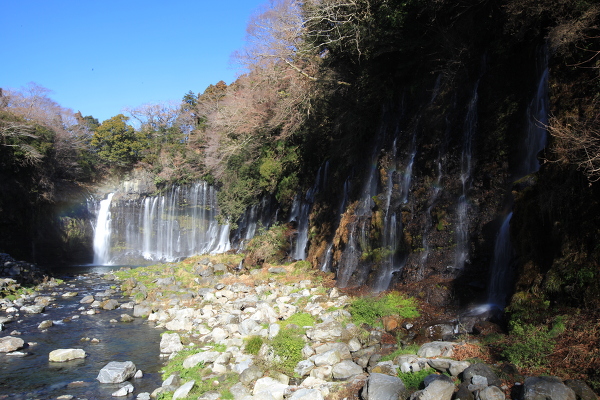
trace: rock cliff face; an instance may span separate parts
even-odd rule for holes
[[[514,259],[511,247],[495,250],[497,246],[506,245],[510,238],[500,238],[501,227],[510,225],[509,217],[513,204],[511,189],[513,181],[539,168],[538,153],[543,149],[547,134],[545,129],[535,129],[545,120],[548,108],[547,87],[547,63],[545,53],[531,46],[519,70],[519,77],[508,77],[500,64],[507,61],[482,57],[481,65],[454,76],[441,75],[422,82],[417,91],[406,90],[396,103],[384,105],[379,121],[355,166],[344,171],[337,170],[333,158],[327,166],[330,176],[317,179],[328,184],[315,190],[308,227],[308,259],[317,267],[335,272],[338,286],[352,288],[367,287],[377,292],[398,284],[417,288],[435,304],[446,305],[460,301],[489,301],[489,287],[497,288],[493,301],[504,307],[510,292]],[[494,253],[506,253],[507,256],[495,261]]]
[[[400,92],[396,101],[382,102],[380,116],[362,139],[364,145],[347,160],[341,160],[331,148],[329,159],[323,161],[307,191],[299,194],[287,215],[269,202],[252,207],[238,223],[240,229],[234,232],[216,223],[217,206],[215,190],[203,183],[185,187],[176,187],[156,197],[152,174],[137,170],[119,182],[107,183],[97,190],[99,200],[111,192],[112,231],[109,243],[112,252],[106,261],[121,262],[133,255],[155,260],[172,260],[201,252],[220,252],[235,248],[253,236],[260,220],[267,228],[276,217],[293,228],[291,259],[308,259],[316,269],[335,272],[338,287],[363,288],[378,292],[400,285],[425,297],[434,305],[445,306],[471,302],[490,302],[501,308],[505,306],[512,291],[515,259],[509,235],[514,200],[511,189],[513,182],[539,168],[538,154],[544,147],[547,135],[544,125],[548,111],[548,59],[542,45],[522,49],[523,62],[514,75],[507,73],[508,60],[481,54],[479,62],[454,74],[427,75]],[[518,185],[526,186],[535,180],[524,179]]]

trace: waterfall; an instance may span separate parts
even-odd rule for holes
[[[441,182],[443,175],[442,162],[441,154],[437,162],[437,176],[432,186],[428,203],[428,207],[425,214],[425,220],[422,238],[422,242],[423,252],[421,256],[419,272],[419,276],[423,279],[424,270],[430,251],[428,239],[428,235],[430,231],[432,223],[431,213],[442,190]]]
[[[405,167],[401,174],[397,174],[396,161],[397,163],[397,150],[396,146],[399,132],[394,140],[392,147],[392,164],[387,173],[387,182],[385,194],[386,196],[382,247],[383,251],[381,263],[377,271],[372,284],[373,291],[380,292],[388,289],[394,275],[400,272],[404,266],[404,261],[399,258],[398,251],[399,240],[403,230],[402,219],[398,220],[397,215],[391,206],[393,196],[398,195],[400,204],[407,204],[412,180],[413,166],[417,151],[416,140],[418,123],[413,128],[410,149],[405,161]],[[394,178],[399,179],[399,193],[394,193]]]
[[[358,263],[361,254],[358,248],[354,237],[355,235],[355,227],[349,227],[349,239],[345,250],[342,255],[342,259],[340,263],[344,268],[337,268],[336,278],[338,287],[343,288],[347,287],[353,274],[358,269]]]
[[[105,200],[100,201],[94,232],[93,246],[94,250],[94,264],[101,265],[109,264],[110,258],[111,221],[111,214],[110,209],[112,198],[115,193],[110,193]]]
[[[456,237],[456,248],[453,267],[456,269],[463,269],[465,264],[469,262],[469,222],[468,218],[469,210],[468,190],[470,190],[472,169],[472,149],[473,137],[477,128],[478,91],[479,79],[475,85],[465,118],[463,130],[463,144],[461,154],[461,172],[460,179],[462,187],[462,191],[458,200],[457,211],[457,222],[455,231]]]
[[[548,120],[548,78],[549,72],[547,56],[547,50],[543,49],[538,56],[538,70],[539,78],[535,95],[527,108],[527,131],[525,135],[524,144],[525,154],[519,171],[521,176],[524,176],[539,170],[540,166],[539,161],[537,157],[538,153],[544,149],[546,145]]]
[[[538,80],[535,93],[526,111],[527,127],[523,142],[525,150],[515,178],[517,179],[538,171],[540,167],[537,155],[545,147],[547,133],[546,128],[548,124],[548,60],[547,49],[545,48],[539,52],[537,70]],[[512,269],[513,249],[510,240],[510,221],[512,217],[512,211],[504,219],[495,241],[493,262],[490,267],[488,290],[488,302],[502,308],[506,305],[507,297],[510,292],[513,276]]]
[[[330,272],[330,265],[331,261],[333,244],[331,243],[330,243],[327,248],[322,265],[321,266],[320,270],[324,272]]]
[[[510,284],[512,280],[512,273],[511,263],[513,255],[513,251],[510,239],[510,221],[512,217],[512,212],[506,216],[503,222],[495,241],[494,254],[491,267],[490,282],[488,290],[488,303],[496,305],[503,309],[507,301],[506,295],[510,292]]]
[[[313,187],[308,190],[303,198],[296,196],[290,214],[289,222],[296,222],[297,228],[297,233],[293,245],[291,256],[293,260],[302,260],[306,259],[307,253],[309,227],[310,223],[309,218],[311,209],[315,199],[316,194],[327,184],[327,176],[329,168],[329,163],[328,161],[318,169],[316,179]]]
[[[230,249],[229,232],[229,225],[220,225],[216,219],[217,213],[216,189],[204,182],[193,185],[174,187],[162,195],[152,196],[137,200],[112,200],[112,195],[101,202],[94,239],[95,263],[120,263],[127,264],[140,262],[142,259],[154,261],[173,261],[196,254],[225,252]]]
[[[237,223],[238,227],[232,234],[231,245],[239,251],[243,251],[246,245],[256,234],[259,227],[267,229],[277,220],[277,213],[278,209],[274,211],[271,196],[263,196],[259,203],[253,205],[248,208]]]

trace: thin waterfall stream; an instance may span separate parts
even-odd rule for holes
[[[538,171],[540,167],[538,155],[545,147],[547,138],[548,110],[548,77],[549,73],[547,49],[543,48],[538,55],[538,81],[535,93],[527,109],[526,115],[527,127],[521,147],[525,150],[514,181]],[[504,217],[495,242],[493,260],[490,267],[487,302],[503,309],[507,303],[513,277],[512,267],[514,252],[510,239],[510,223],[512,216],[512,211]]]

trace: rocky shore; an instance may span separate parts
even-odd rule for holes
[[[235,263],[205,257],[187,260],[182,263],[119,271],[104,276],[124,295],[120,300],[73,294],[72,301],[80,303],[79,313],[83,314],[118,309],[123,310],[117,323],[124,324],[133,319],[143,319],[165,331],[160,340],[160,355],[165,363],[162,385],[151,391],[141,391],[135,387],[144,377],[132,360],[115,360],[98,371],[97,381],[115,388],[111,393],[116,398],[158,399],[297,400],[345,399],[382,400],[521,399],[525,400],[544,399],[597,399],[585,382],[545,376],[522,376],[513,364],[489,365],[472,358],[478,345],[465,336],[444,341],[431,341],[399,350],[396,335],[410,336],[414,325],[409,319],[398,318],[368,326],[355,324],[349,307],[354,299],[334,287],[328,287],[323,277],[309,270],[299,271],[290,265],[239,272]],[[28,296],[18,299],[2,299],[0,305],[3,314],[26,313],[28,308],[43,304],[42,296]],[[82,349],[57,349],[48,356],[54,363],[86,357]],[[23,346],[23,339],[13,335],[0,337],[0,352],[18,352]],[[60,285],[53,280],[45,285]]]

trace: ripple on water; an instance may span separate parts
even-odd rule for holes
[[[100,384],[95,379],[101,368],[111,361],[131,361],[144,372],[144,377],[138,380],[131,380],[137,392],[151,391],[160,386],[161,381],[159,371],[162,365],[159,356],[160,330],[148,324],[146,320],[137,318],[131,323],[110,323],[110,319],[118,319],[126,310],[121,309],[102,311],[98,314],[84,315],[73,309],[80,307],[79,300],[85,295],[108,290],[111,286],[99,276],[86,276],[84,280],[76,276],[69,279],[78,295],[71,298],[58,297],[42,314],[20,315],[20,322],[11,322],[6,325],[6,335],[15,330],[21,332],[21,338],[27,343],[37,343],[22,350],[30,355],[22,357],[12,357],[0,353],[0,397],[13,400],[36,398],[55,398],[61,395],[68,394],[93,400],[111,397],[111,393],[117,390],[120,385]],[[50,363],[47,358],[50,351],[60,348],[83,348],[87,354],[87,358],[63,363]],[[51,319],[54,325],[43,332],[37,328],[41,321]],[[98,338],[99,343],[87,340],[81,338]],[[39,295],[49,295],[44,290]],[[51,288],[48,292],[54,291],[58,288]],[[124,300],[115,295],[120,302]]]

